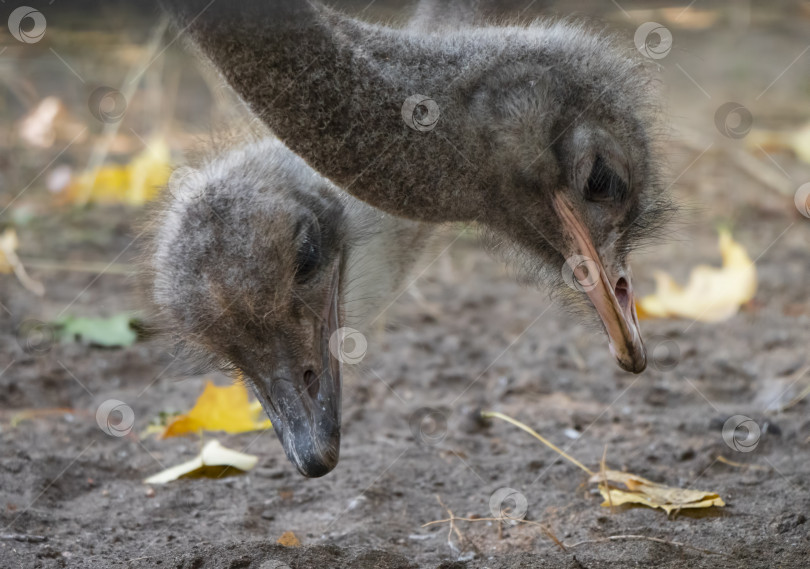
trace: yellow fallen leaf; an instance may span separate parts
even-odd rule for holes
[[[0,273],[8,274],[12,273],[14,269],[12,261],[9,257],[14,257],[16,256],[15,252],[19,244],[16,232],[13,228],[7,228],[4,233],[0,237]]]
[[[605,507],[616,506],[629,503],[643,505],[653,508],[660,508],[668,514],[676,510],[691,508],[706,508],[714,506],[722,507],[726,504],[717,493],[697,490],[675,488],[656,483],[639,476],[630,473],[612,470],[604,470],[590,477],[589,483],[598,483],[600,493],[605,500],[601,505]]]
[[[159,194],[160,188],[168,183],[170,172],[170,149],[163,139],[153,139],[142,152],[134,156],[128,164],[120,165],[105,165],[93,170],[82,173],[71,182],[65,191],[67,200],[73,202],[83,202],[87,201],[109,203],[125,203],[131,205],[141,205],[153,199]]]
[[[191,460],[176,466],[167,469],[146,479],[143,483],[150,484],[162,484],[182,478],[198,478],[202,477],[217,478],[234,474],[240,474],[250,470],[257,464],[258,457],[238,452],[222,446],[217,440],[208,442],[199,455]]]
[[[693,268],[687,285],[681,288],[668,273],[660,272],[655,274],[656,292],[641,299],[637,307],[640,318],[656,318],[681,317],[707,322],[716,322],[728,319],[738,312],[740,306],[751,300],[755,296],[757,285],[756,268],[743,246],[734,241],[729,231],[720,231],[719,245],[723,260],[722,268],[700,265]]]
[[[600,492],[605,500],[601,506],[615,506],[627,503],[634,503],[665,510],[668,514],[673,511],[688,508],[707,508],[713,506],[721,507],[726,505],[717,493],[669,487],[629,473],[605,469],[606,456],[603,455],[600,472],[595,472],[576,459],[557,447],[527,425],[507,415],[497,412],[481,411],[482,418],[499,418],[527,432],[567,460],[588,474],[590,483],[598,483]]]
[[[266,418],[259,402],[250,402],[247,390],[241,382],[225,387],[219,387],[209,381],[194,406],[189,412],[173,418],[168,424],[161,437],[165,438],[206,431],[222,431],[232,434],[267,429],[272,427],[271,422]]]

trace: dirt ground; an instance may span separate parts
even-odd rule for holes
[[[225,376],[185,377],[166,342],[143,341],[122,350],[56,343],[31,353],[19,328],[26,319],[50,320],[61,314],[108,315],[139,307],[131,271],[138,252],[141,209],[119,206],[56,208],[36,173],[72,155],[56,156],[63,146],[36,152],[14,147],[0,163],[2,226],[17,225],[20,258],[110,264],[124,271],[29,269],[48,289],[40,300],[9,275],[0,276],[0,568],[389,568],[440,567],[447,569],[660,567],[799,568],[810,566],[810,399],[781,409],[807,386],[810,338],[810,222],[777,187],[797,188],[810,180],[810,167],[786,151],[767,156],[719,133],[714,114],[725,101],[738,101],[752,111],[755,129],[793,129],[810,120],[810,17],[800,4],[775,5],[746,14],[743,4],[700,3],[681,16],[638,3],[625,15],[609,2],[595,10],[576,3],[567,9],[604,18],[630,38],[640,22],[656,19],[673,30],[674,48],[659,64],[672,130],[666,148],[673,194],[684,206],[680,220],[662,242],[632,259],[639,292],[652,292],[654,270],[666,269],[683,282],[695,263],[719,263],[716,227],[727,225],[756,261],[760,286],[755,299],[727,323],[707,324],[681,320],[648,320],[641,323],[653,361],[640,377],[617,369],[602,333],[587,329],[551,304],[544,293],[517,285],[501,263],[486,256],[473,235],[450,227],[417,271],[413,286],[387,313],[385,330],[371,338],[366,358],[345,377],[342,457],[336,471],[321,479],[302,479],[288,462],[273,432],[217,437],[224,445],[259,456],[258,467],[244,476],[181,481],[151,488],[141,482],[149,475],[195,456],[211,436],[162,440],[140,435],[161,411],[188,409],[209,377],[225,385]],[[505,422],[482,423],[474,418],[481,408],[504,412],[526,423],[594,469],[606,448],[607,465],[672,485],[718,492],[727,507],[667,514],[642,507],[605,508],[583,472]],[[5,62],[33,84],[61,81],[50,90],[68,92],[75,79],[43,46],[32,56],[4,35]],[[458,535],[447,524],[423,525],[449,516],[490,517],[492,496],[501,488],[515,489],[527,504],[526,519],[543,525],[457,521]],[[96,409],[110,398],[123,401],[134,411],[135,429],[126,437],[109,436],[96,424]],[[762,431],[752,452],[737,451],[723,441],[723,424],[735,414],[751,418]],[[81,74],[96,74],[94,63],[108,56],[71,51],[71,37],[65,32],[53,36],[55,50]],[[2,109],[3,123],[17,121],[19,111],[9,94]],[[275,542],[291,530],[303,546],[284,548]],[[203,82],[183,77],[179,100]],[[777,182],[765,184],[750,166],[775,174]],[[174,45],[166,56],[176,63],[190,60]],[[384,18],[393,15],[390,1],[375,8]],[[20,422],[14,419],[31,409],[44,411]],[[15,199],[33,178],[30,193]]]

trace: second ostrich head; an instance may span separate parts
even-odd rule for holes
[[[353,221],[345,215],[348,206],[333,186],[277,141],[269,137],[228,151],[194,169],[180,170],[173,178],[165,205],[158,220],[149,261],[152,275],[152,297],[167,329],[192,352],[200,354],[217,366],[240,371],[267,413],[290,461],[306,476],[322,476],[336,466],[339,457],[341,412],[341,363],[330,350],[330,341],[342,325],[342,279],[345,273]]]

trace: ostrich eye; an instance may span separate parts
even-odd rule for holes
[[[321,258],[321,239],[320,230],[317,224],[311,224],[304,233],[299,246],[296,256],[296,269],[295,278],[298,283],[303,283],[309,280],[316,272],[319,266]]]
[[[610,168],[600,156],[597,156],[593,164],[592,169],[584,188],[585,198],[590,201],[602,202],[605,201],[622,201],[626,196],[628,192],[627,184],[615,171]]]

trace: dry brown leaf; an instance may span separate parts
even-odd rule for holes
[[[7,228],[0,237],[0,273],[8,274],[13,272],[23,286],[31,292],[38,296],[44,296],[45,289],[43,284],[29,277],[22,263],[16,253],[19,243],[16,231],[12,228]]]
[[[745,143],[747,147],[751,150],[761,149],[767,152],[776,152],[786,150],[793,152],[799,159],[810,164],[810,123],[807,123],[795,131],[778,131],[758,129],[754,129],[746,136]]]
[[[300,540],[297,537],[292,531],[288,531],[283,533],[277,541],[277,543],[285,547],[299,547],[301,544]]]
[[[589,474],[589,482],[599,484],[599,490],[605,500],[602,504],[603,507],[613,507],[628,503],[635,503],[665,510],[668,514],[672,511],[689,508],[707,508],[713,506],[725,506],[724,502],[717,493],[669,487],[629,473],[606,469],[606,449],[603,457],[599,472],[595,472],[548,441],[528,426],[507,415],[498,412],[482,411],[481,416],[485,418],[500,418],[524,430],[567,460]]]
[[[681,288],[669,274],[662,272],[656,273],[656,292],[641,299],[637,307],[640,318],[661,318],[682,317],[704,322],[716,322],[725,320],[736,314],[741,306],[753,299],[757,288],[757,279],[756,268],[745,249],[739,243],[735,242],[728,231],[720,231],[719,246],[723,259],[723,266],[719,268],[703,265],[693,267],[687,286]]]
[[[630,473],[612,470],[605,470],[595,474],[590,478],[589,482],[599,484],[599,490],[605,501],[601,505],[605,507],[622,505],[628,503],[644,505],[653,508],[659,508],[669,513],[678,510],[692,508],[706,508],[714,506],[722,507],[726,504],[717,493],[712,492],[671,487],[656,483],[639,476]]]

